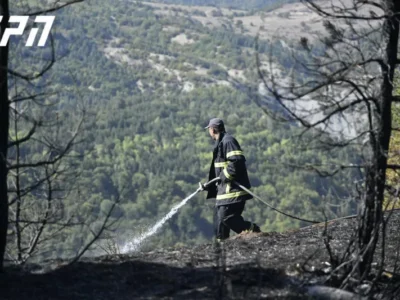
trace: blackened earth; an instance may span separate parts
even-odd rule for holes
[[[311,299],[308,287],[316,285],[329,285],[330,259],[323,239],[328,236],[334,253],[343,253],[354,233],[355,217],[329,222],[326,233],[324,224],[306,227],[296,231],[281,233],[252,233],[237,235],[221,244],[205,244],[190,248],[161,249],[149,252],[126,255],[111,255],[90,259],[86,258],[75,264],[64,266],[54,263],[49,271],[32,273],[20,268],[8,267],[5,273],[0,274],[0,299],[28,299],[32,300],[47,299],[89,299],[93,300],[110,299],[287,299]],[[400,211],[394,211],[386,228],[384,274],[374,289],[374,299],[400,299],[399,276],[398,276],[400,233]],[[372,277],[360,285],[354,287],[352,292],[363,293],[371,286]],[[381,261],[382,245],[380,243],[376,257],[376,263]],[[381,270],[374,268],[375,274],[382,274]]]

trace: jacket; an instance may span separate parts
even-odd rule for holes
[[[245,158],[238,142],[233,136],[227,133],[221,133],[219,140],[215,143],[213,151],[213,157],[210,168],[209,175],[209,180],[219,177],[222,179],[215,185],[211,185],[208,189],[207,199],[216,198],[216,206],[225,205],[245,201],[253,198],[250,194],[240,189],[233,181],[233,180],[249,189],[251,187],[245,162]]]

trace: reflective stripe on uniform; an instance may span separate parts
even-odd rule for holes
[[[232,151],[227,153],[226,157],[229,158],[231,156],[239,155],[243,155],[243,151],[239,150],[235,150],[237,151]]]
[[[222,168],[227,166],[229,162],[217,162],[219,163],[214,163],[214,167],[217,168]]]
[[[226,168],[224,168],[223,171],[224,174],[227,179],[232,180],[233,178],[228,172]]]
[[[219,200],[227,199],[230,198],[235,198],[243,195],[247,195],[248,193],[245,191],[238,191],[240,192],[236,192],[227,194],[217,195],[216,199]]]
[[[228,194],[230,192],[231,188],[231,183],[227,183],[226,190],[226,194]]]

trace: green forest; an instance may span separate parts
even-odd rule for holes
[[[60,199],[57,208],[61,213],[61,218],[87,221],[93,230],[100,226],[102,216],[119,200],[110,218],[116,222],[108,235],[121,246],[150,227],[176,204],[197,189],[199,181],[206,182],[212,155],[213,142],[204,127],[211,117],[224,118],[228,132],[234,135],[244,150],[253,192],[279,209],[301,217],[322,220],[354,213],[356,206],[352,193],[354,182],[362,176],[353,169],[344,169],[332,177],[323,177],[305,166],[312,164],[325,166],[326,171],[331,171],[338,162],[355,162],[358,158],[354,149],[349,148],[326,151],[313,142],[317,132],[305,132],[295,123],[280,123],[269,117],[258,103],[256,52],[266,56],[274,46],[274,59],[285,71],[294,65],[289,52],[279,41],[260,40],[257,45],[254,37],[238,33],[227,27],[208,28],[190,17],[157,14],[153,7],[138,2],[118,1],[111,3],[103,0],[73,5],[57,12],[53,32],[56,61],[49,72],[29,83],[17,78],[10,80],[10,93],[22,95],[41,94],[27,109],[32,118],[39,116],[50,123],[37,134],[50,135],[57,141],[67,140],[84,110],[84,124],[79,136],[80,140],[63,163],[73,170],[70,176],[63,177],[59,184],[72,189],[68,193],[60,189]],[[192,199],[145,245],[144,249],[210,242],[213,237],[213,203],[205,200],[204,192]],[[35,254],[40,258],[68,257],[74,254],[90,237],[78,226],[69,228],[45,243]],[[21,73],[33,72],[47,63],[51,55],[50,42],[44,49],[24,47],[24,40],[15,37],[11,47],[10,66]],[[280,215],[253,199],[247,203],[244,216],[258,223],[264,231],[284,231],[308,224]],[[43,145],[34,141],[21,145],[22,160],[39,159],[44,154]],[[249,9],[271,4],[272,1],[237,1],[237,7]],[[18,127],[10,126],[10,137],[29,131],[29,120],[25,120]],[[224,5],[225,1],[169,1],[176,3],[203,5]],[[40,210],[37,191],[33,190],[23,200]],[[9,257],[15,255],[15,231],[10,225]],[[174,39],[183,34],[192,42],[184,44],[178,43]],[[233,78],[231,70],[238,72],[246,79]],[[300,78],[308,74],[299,68],[295,74]],[[24,175],[27,183],[34,174],[33,170]],[[51,125],[50,120],[56,120],[58,127]],[[11,148],[11,160],[15,150]],[[327,136],[327,140],[336,138]]]

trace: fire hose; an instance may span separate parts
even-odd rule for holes
[[[235,183],[235,184],[258,200],[269,207],[273,210],[281,214],[294,219],[309,223],[313,223],[315,224],[322,223],[324,222],[314,220],[310,220],[298,217],[284,212],[274,207],[258,196],[253,193],[248,189],[242,185],[235,181],[232,182]]]
[[[258,196],[253,193],[248,189],[242,185],[237,182],[233,180],[233,184],[234,183],[243,190],[245,191],[261,202],[266,205],[273,210],[281,214],[294,219],[309,223],[317,224],[320,223],[324,223],[321,221],[311,220],[298,217],[282,211],[274,207]],[[210,184],[219,180],[221,179],[217,177],[204,184],[199,183],[199,187],[200,186],[196,192],[198,192],[206,189]]]
[[[290,218],[305,222],[307,223],[318,224],[334,221],[342,220],[347,219],[351,219],[357,217],[357,215],[351,215],[323,221],[312,220],[299,217],[285,212],[274,207],[270,204],[258,196],[256,195],[247,188],[237,182],[233,180],[232,182],[234,183],[243,190],[253,196],[253,197],[267,206],[278,213],[279,213]],[[217,177],[204,184],[200,184],[200,186],[196,193],[203,190],[212,183],[217,181],[221,179]],[[400,209],[392,209],[395,210],[400,210]],[[314,225],[309,225],[312,226]],[[305,228],[307,227],[302,227]]]

